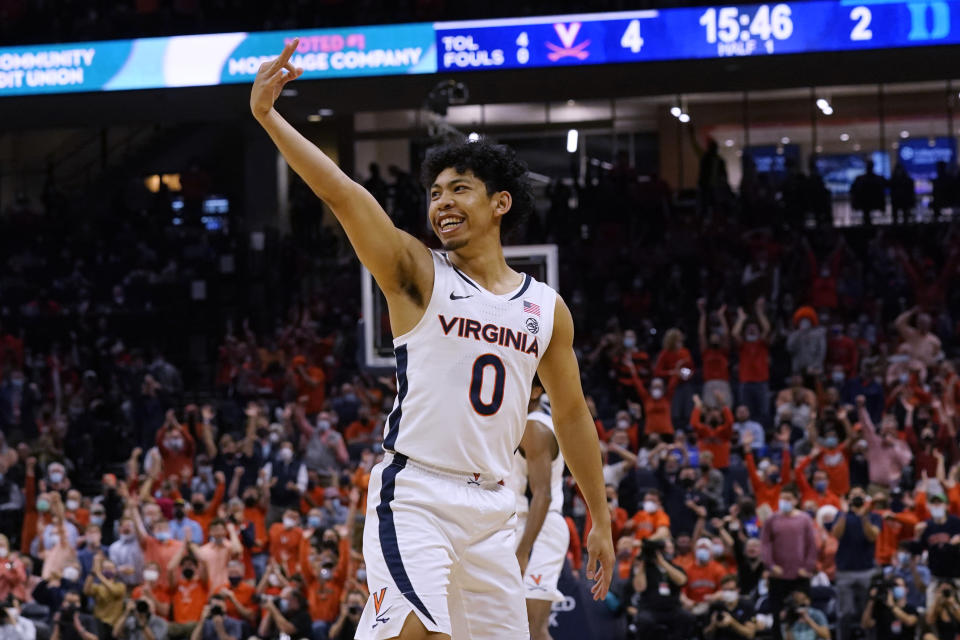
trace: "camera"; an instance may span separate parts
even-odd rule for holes
[[[658,552],[662,552],[665,548],[665,542],[661,539],[643,539],[641,543],[641,554],[645,560],[654,560]]]
[[[873,599],[875,603],[880,604],[886,602],[888,592],[892,589],[893,585],[891,581],[886,578],[883,573],[878,573],[872,576],[869,584],[868,591],[876,589]]]
[[[224,616],[225,612],[221,604],[213,604],[210,609],[210,617],[219,616]]]
[[[149,614],[150,608],[149,610],[149,605],[146,601],[142,600],[137,600],[135,604],[135,611],[139,614],[145,615]]]
[[[362,611],[362,607],[356,604],[348,606],[348,611],[350,615],[359,615]]]
[[[798,621],[801,616],[801,610],[805,608],[797,601],[795,596],[792,593],[784,602],[783,610],[784,612],[784,622],[788,627],[791,626]]]

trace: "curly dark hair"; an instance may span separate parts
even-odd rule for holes
[[[421,184],[428,190],[439,174],[447,168],[452,168],[460,173],[470,172],[485,184],[488,195],[502,190],[511,194],[512,202],[509,212],[501,218],[501,238],[508,238],[532,212],[534,207],[534,197],[531,184],[527,178],[528,168],[525,162],[519,159],[513,149],[504,145],[496,145],[482,140],[475,142],[461,142],[431,148],[421,166]]]

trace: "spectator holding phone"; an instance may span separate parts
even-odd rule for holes
[[[112,630],[115,640],[166,640],[167,634],[167,622],[161,617],[156,615],[150,601],[146,599],[129,599],[127,603],[122,616],[118,618]]]

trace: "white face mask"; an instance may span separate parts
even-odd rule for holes
[[[68,499],[65,504],[68,511],[76,511],[80,506],[78,500]]]
[[[932,505],[928,508],[934,520],[939,520],[944,518],[946,514],[945,506],[941,505]]]
[[[663,390],[660,388],[653,388],[650,393],[653,398],[656,399],[660,399],[663,395]]]
[[[5,547],[0,547],[0,558],[6,558],[9,554],[9,548]]]
[[[283,523],[284,527],[288,529],[295,527],[297,524],[297,519],[290,517],[283,517]]]
[[[79,578],[79,572],[77,568],[69,566],[64,569],[63,574],[63,578],[69,581],[76,582]]]
[[[739,595],[737,591],[733,590],[722,590],[721,595],[722,599],[726,602],[735,602],[739,599]]]
[[[156,581],[159,577],[159,573],[157,570],[147,569],[143,573],[144,580],[148,582],[152,582]]]
[[[268,583],[272,586],[277,587],[280,583],[280,581],[278,576],[274,574],[270,574],[268,578]]]
[[[788,500],[781,499],[779,502],[779,510],[781,513],[788,514],[792,512],[794,508],[793,503]]]
[[[650,514],[656,513],[658,511],[658,507],[657,503],[651,500],[646,500],[643,504],[644,511]]]
[[[292,459],[293,455],[292,449],[284,448],[278,452],[278,458],[284,462],[288,462]]]

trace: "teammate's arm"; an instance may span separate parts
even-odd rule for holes
[[[587,541],[588,554],[587,577],[597,581],[591,590],[596,600],[605,597],[612,578],[614,555],[611,527],[601,463],[601,455],[596,428],[586,404],[581,385],[579,367],[573,348],[574,329],[572,315],[563,300],[558,296],[555,307],[554,331],[549,346],[541,360],[538,371],[541,380],[551,400],[552,414],[561,451],[590,511],[593,525]],[[598,562],[601,569],[595,570]]]
[[[299,77],[304,72],[289,62],[300,40],[295,39],[286,45],[278,58],[263,64],[258,72],[251,91],[250,104],[253,115],[269,135],[288,163],[318,197],[329,206],[346,233],[361,262],[368,268],[385,293],[410,293],[413,286],[415,291],[428,291],[432,278],[432,258],[424,245],[408,234],[396,228],[374,197],[348,176],[329,158],[282,117],[273,106],[285,84]]]
[[[551,502],[551,464],[558,452],[558,445],[550,429],[537,421],[532,420],[527,422],[524,434],[519,445],[526,459],[528,474],[528,482],[532,497],[524,530],[517,547],[516,553],[523,575],[527,565],[533,545],[541,529]]]

